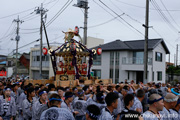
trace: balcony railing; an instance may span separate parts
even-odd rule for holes
[[[40,62],[38,61],[32,61],[31,67],[40,67]],[[49,61],[42,61],[42,67],[47,67],[45,68],[49,67]]]
[[[123,57],[122,60],[122,64],[140,64],[140,65],[144,64],[144,59],[142,58],[134,58],[136,57],[131,58]],[[152,58],[148,58],[148,64],[151,65],[152,63]]]

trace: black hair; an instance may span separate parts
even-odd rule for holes
[[[158,82],[156,85],[155,83],[156,88],[160,88],[160,86]]]
[[[99,100],[99,103],[104,103],[103,99],[104,101],[104,96],[102,92],[100,92],[96,94],[96,98],[98,102]]]
[[[49,92],[52,88],[55,88],[55,85],[53,84],[49,84],[48,87]]]
[[[27,85],[23,87],[25,92],[26,91],[29,89],[29,86]]]
[[[140,98],[144,97],[145,93],[146,92],[142,89],[139,89],[136,94],[136,96]]]
[[[101,80],[97,83],[103,83],[103,81]]]
[[[150,97],[150,95],[155,94],[160,94],[158,95],[163,96],[163,92],[159,89],[151,89],[150,91],[149,89],[148,97]]]
[[[111,85],[109,85],[108,87],[107,85],[107,90],[110,91],[112,91],[113,90]]]
[[[58,106],[56,105],[60,104],[61,101],[55,100],[51,100],[50,103],[51,108],[53,106]],[[61,99],[59,95],[54,93],[55,94],[50,95],[50,99],[54,98],[57,99]]]
[[[99,119],[96,117],[100,115],[100,111],[99,107],[93,104],[88,106],[87,105],[87,109],[88,113],[87,111],[88,114],[91,113],[89,116],[92,120],[97,120]]]
[[[40,88],[44,86],[44,84],[40,84],[39,86]]]
[[[57,91],[60,90],[64,91],[66,90],[62,87],[58,87],[57,90]]]
[[[71,88],[69,87],[65,87],[65,91],[66,91]]]
[[[84,90],[80,89],[78,89],[78,95],[79,97],[83,97],[84,95]]]
[[[116,87],[116,90],[121,86],[117,85],[116,85],[115,89]]]
[[[29,83],[28,86],[31,87],[34,85],[31,83]]]
[[[79,83],[84,83],[84,80],[79,80]]]
[[[107,105],[107,106],[111,106],[112,103],[116,101],[119,97],[117,96],[119,95],[113,92],[110,92],[110,94],[109,92],[105,98],[105,101]]]
[[[128,106],[130,101],[134,100],[134,96],[131,94],[127,94],[124,98],[124,102],[125,106]]]
[[[36,88],[35,86],[35,91],[38,91],[39,89],[38,85]]]
[[[82,89],[85,91],[90,87],[88,86],[84,86]]]
[[[72,90],[75,91],[73,90],[77,89],[77,87],[73,87]]]
[[[123,88],[123,89],[128,90],[129,85],[128,87],[126,84]]]
[[[27,90],[27,98],[29,97],[29,93],[30,94],[36,90],[32,87],[29,87]]]
[[[19,84],[16,84],[16,83],[12,85],[12,88],[17,87],[15,86],[19,86]]]
[[[96,91],[98,94],[100,91],[100,86],[95,87],[97,88]]]
[[[66,92],[65,95],[65,99],[67,99],[72,96],[73,96],[73,93],[71,92]]]
[[[47,89],[42,89],[38,91],[38,96],[41,92],[46,91],[47,93]]]

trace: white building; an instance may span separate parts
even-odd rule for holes
[[[88,36],[87,39],[87,48],[91,48],[96,46],[99,45],[104,44],[104,39],[97,38],[91,37]]]
[[[35,45],[32,49],[31,47],[30,56],[30,64],[29,77],[30,79],[34,79],[35,80],[40,78],[40,47],[39,45]],[[53,76],[54,76],[52,65],[49,54],[45,55],[42,54],[42,78],[44,79],[48,79]],[[55,49],[61,45],[61,43],[50,43],[51,49]],[[47,48],[47,45],[44,45],[42,46]]]
[[[94,56],[92,71],[94,71],[94,75],[100,77],[98,78],[105,79],[112,78],[114,83],[125,81],[126,78],[128,81],[133,80],[137,83],[141,81],[143,81],[144,62],[143,58],[144,54],[144,40],[123,41],[117,40],[112,42],[100,46],[94,47],[96,48],[101,47],[102,49],[102,53],[103,54]],[[148,42],[148,82],[152,81],[157,82],[165,82],[166,58],[166,54],[170,53],[163,39],[150,39]]]

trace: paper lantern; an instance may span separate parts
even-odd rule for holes
[[[79,29],[76,25],[74,32],[75,35],[78,35],[79,33]]]
[[[102,54],[102,49],[100,48],[97,49],[97,54],[100,55]]]
[[[43,48],[43,54],[46,55],[47,55],[48,52],[46,48]]]

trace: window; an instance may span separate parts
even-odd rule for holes
[[[32,56],[33,61],[36,61],[36,56]]]
[[[94,76],[97,76],[99,80],[100,78],[101,80],[101,70],[91,70],[94,72]]]
[[[97,53],[94,57],[93,55],[93,65],[101,65],[101,55],[97,55]]]
[[[114,65],[114,52],[110,52],[110,65]]]
[[[162,80],[162,73],[163,72],[159,71],[157,73],[157,80],[160,81]]]
[[[110,69],[110,77],[108,77],[112,79],[113,77],[113,69]]]
[[[116,52],[116,56],[115,63],[117,65],[119,65],[119,52]]]
[[[36,60],[39,61],[40,61],[40,56],[36,56]]]
[[[163,62],[162,61],[162,53],[158,52],[156,52],[155,59],[157,61]]]
[[[118,83],[119,81],[119,69],[115,69],[115,83]]]
[[[49,57],[50,56],[46,55],[46,61],[49,61]]]
[[[144,55],[144,52],[133,52],[133,63],[138,64],[143,64],[144,60],[143,62]]]

